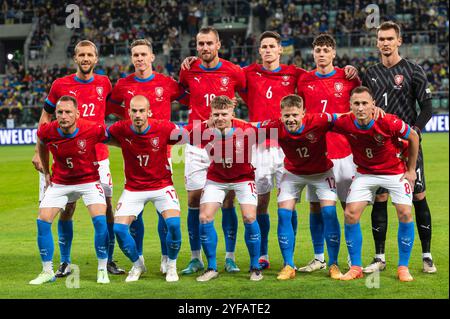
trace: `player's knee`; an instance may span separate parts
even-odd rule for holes
[[[270,198],[270,193],[268,193],[266,194],[258,195],[258,199],[257,212],[262,213],[266,213],[268,209]]]
[[[213,216],[205,215],[200,214],[199,217],[200,223],[203,224],[209,223],[214,221],[214,217]]]
[[[76,202],[72,202],[74,203],[67,203],[66,207],[61,212],[60,216],[60,220],[65,221],[71,221],[74,214],[76,206]]]
[[[256,218],[255,214],[243,214],[243,221],[245,224],[249,224],[253,223],[256,219]]]
[[[321,210],[320,203],[318,202],[310,202],[310,212],[313,213],[317,213],[317,214],[321,212]]]
[[[375,201],[378,202],[384,202],[388,200],[388,198],[389,194],[387,193],[383,193],[381,194],[377,194],[376,197]]]
[[[359,221],[358,217],[358,213],[356,211],[346,208],[345,212],[344,210],[344,215],[345,223],[350,224],[355,224]]]
[[[425,199],[426,195],[426,193],[424,192],[419,193],[413,194],[413,201],[421,201],[421,200]]]
[[[400,222],[404,223],[408,223],[413,221],[412,214],[411,215],[411,210],[403,209],[399,209],[397,212],[398,218]]]

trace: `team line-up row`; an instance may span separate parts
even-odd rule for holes
[[[403,281],[413,280],[407,267],[414,236],[411,208],[418,144],[417,126],[390,114],[373,119],[374,104],[379,106],[377,86],[369,88],[359,87],[359,80],[347,81],[345,71],[332,66],[336,43],[330,35],[319,35],[312,44],[317,70],[310,72],[279,64],[281,49],[279,34],[265,31],[260,38],[260,49],[263,65],[256,64],[242,70],[217,56],[220,43],[217,31],[209,27],[201,30],[197,36],[199,59],[180,72],[180,83],[152,71],[151,64],[154,58],[150,41],[137,39],[131,46],[131,57],[136,71],[116,84],[112,91],[108,78],[92,74],[98,54],[91,41],[81,41],[75,49],[74,59],[78,67],[78,73],[56,80],[53,84],[44,108],[38,131],[37,153],[33,160],[35,167],[43,173],[42,193],[38,223],[38,242],[44,270],[31,284],[40,284],[70,274],[71,219],[77,199],[82,196],[92,216],[95,229],[95,247],[99,259],[98,282],[109,283],[108,273],[125,273],[112,261],[113,233],[117,237],[119,245],[134,264],[125,281],[136,281],[145,269],[142,251],[142,208],[151,198],[161,216],[162,269],[168,281],[177,281],[176,258],[181,243],[179,203],[173,185],[165,146],[179,141],[169,138],[176,126],[168,121],[171,100],[178,98],[190,105],[189,123],[182,131],[192,145],[186,145],[185,175],[188,194],[188,228],[192,259],[183,274],[194,273],[204,268],[201,253],[202,247],[208,260],[208,268],[197,280],[206,281],[218,276],[215,252],[217,236],[212,223],[215,212],[222,206],[226,247],[226,271],[239,271],[234,259],[237,219],[230,190],[234,190],[242,210],[245,227],[245,238],[250,256],[251,280],[262,280],[261,269],[268,267],[268,200],[275,176],[280,190],[278,216],[278,238],[284,261],[279,280],[295,277],[293,259],[296,225],[295,205],[303,188],[308,185],[307,199],[311,202],[311,227],[316,259],[299,271],[310,271],[326,268],[323,253],[323,240],[327,242],[331,278],[347,280],[362,277],[360,216],[366,204],[374,200],[374,191],[381,186],[388,189],[399,214],[399,278]],[[98,143],[105,140],[104,113],[114,113],[125,119],[108,128],[109,143],[122,147],[125,164],[126,185],[113,216],[111,200],[112,194],[107,147]],[[344,276],[336,263],[341,237],[335,207],[337,197],[345,204],[345,234],[352,266]],[[242,131],[246,130],[278,129],[278,141],[268,140],[253,151],[253,159],[246,155],[252,143]],[[62,208],[58,231],[62,261],[57,273],[52,272],[53,242],[50,229],[52,221]],[[233,118],[234,96],[236,90],[248,104],[250,119],[257,127]],[[379,36],[387,34],[383,40],[395,48],[396,28],[389,24],[377,32]],[[412,88],[406,81],[415,81],[406,76],[400,80],[393,76],[395,92]],[[211,140],[191,143],[196,131],[211,131]],[[209,154],[226,154],[230,144],[233,156],[211,161]],[[49,150],[54,160],[51,176],[48,164]],[[399,143],[398,138],[410,140],[409,146]],[[373,264],[379,268],[386,264],[382,260]],[[52,113],[56,113],[57,121],[51,122]],[[349,114],[349,103],[353,113]]]

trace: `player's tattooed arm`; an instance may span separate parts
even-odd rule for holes
[[[417,178],[416,171],[416,164],[418,156],[419,148],[419,137],[417,133],[413,130],[410,130],[410,131],[409,135],[407,139],[409,143],[408,144],[408,151],[407,170],[403,176],[402,176],[401,180],[406,179],[407,179],[409,183],[413,188],[416,178]]]
[[[46,187],[47,187],[51,184],[50,180],[49,159],[49,151],[47,147],[42,141],[38,141],[37,144],[38,152],[41,163],[42,168],[41,172],[45,175]]]
[[[354,66],[350,65],[346,65],[344,68],[344,70],[346,77],[347,80],[352,80],[358,77],[358,71]]]
[[[37,136],[37,142],[35,148],[35,152],[32,159],[32,163],[36,170],[42,173],[43,173],[42,163],[39,154],[38,146],[40,142],[39,138]],[[47,112],[43,108],[41,115],[38,126],[39,128],[43,123],[47,123],[51,122],[52,118],[52,114]]]
[[[184,59],[181,65],[181,69],[184,70],[189,70],[192,63],[196,61],[198,58],[194,56],[189,56]]]

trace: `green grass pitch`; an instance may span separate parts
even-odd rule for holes
[[[420,241],[417,232],[410,265],[411,272],[415,280],[409,283],[401,283],[396,279],[397,247],[397,218],[391,204],[389,208],[389,225],[386,251],[387,269],[376,278],[342,282],[331,280],[324,271],[307,274],[298,273],[295,280],[280,282],[275,277],[282,264],[282,260],[276,237],[277,221],[275,196],[272,196],[270,208],[271,222],[269,249],[271,269],[264,272],[264,279],[259,282],[250,282],[248,272],[249,260],[244,241],[244,228],[240,217],[236,255],[237,264],[241,267],[241,273],[229,274],[224,272],[224,241],[220,223],[221,213],[217,213],[216,226],[219,238],[218,253],[219,278],[207,283],[195,282],[195,275],[181,276],[178,283],[166,283],[164,277],[159,271],[160,251],[155,210],[151,204],[147,205],[144,215],[145,227],[144,254],[148,271],[138,282],[126,284],[123,276],[110,276],[110,285],[96,285],[96,269],[97,265],[93,243],[93,227],[86,209],[80,200],[74,218],[74,237],[72,251],[72,262],[80,267],[79,289],[67,288],[65,278],[50,284],[36,287],[27,284],[42,270],[36,242],[36,220],[38,209],[38,176],[31,163],[33,146],[0,147],[0,154],[0,298],[173,298],[177,299],[200,298],[346,298],[366,298],[373,299],[396,298],[406,299],[417,298],[449,298],[448,266],[449,236],[449,160],[448,156],[449,134],[424,134],[423,145],[425,157],[428,201],[432,213],[433,223],[432,253],[438,269],[437,274],[422,274]],[[296,244],[295,261],[298,266],[306,264],[313,255],[309,229],[308,211],[305,202],[296,206],[299,213],[299,224]],[[182,269],[190,259],[190,255],[186,221],[187,203],[183,182],[183,164],[175,164],[174,169],[174,181],[182,206],[182,245],[178,261],[178,270]],[[114,205],[118,199],[123,188],[123,173],[120,149],[111,148],[111,167],[114,183]],[[363,231],[363,263],[369,263],[373,253],[373,243],[370,225],[370,207],[363,214],[361,223]],[[342,210],[339,206],[338,212],[341,223],[342,240],[339,260],[342,270],[346,271],[347,248],[344,241]],[[129,270],[132,265],[116,245],[115,257],[119,265]],[[59,261],[59,251],[57,245],[57,227],[53,224],[53,232],[55,243],[55,268]]]

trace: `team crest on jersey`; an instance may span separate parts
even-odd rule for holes
[[[384,144],[384,137],[380,134],[375,134],[374,137],[375,141],[379,144]]]
[[[96,91],[98,95],[98,99],[99,101],[103,100],[103,87],[96,87]]]
[[[288,75],[283,75],[282,78],[283,82],[281,82],[283,86],[287,86],[291,83],[289,82],[288,82],[290,78],[290,76]]]
[[[155,90],[156,100],[158,101],[162,101],[163,99],[163,95],[164,91],[163,87],[156,87]]]
[[[336,92],[340,92],[342,91],[344,86],[342,82],[335,82],[334,86],[336,91]]]
[[[400,86],[402,83],[404,78],[403,75],[398,74],[394,76],[394,81],[397,86]]]
[[[315,134],[311,132],[305,135],[307,136],[305,136],[309,141],[311,143],[315,143],[319,140],[318,139],[315,135]]]
[[[156,87],[155,89],[155,93],[157,97],[162,97],[164,92],[164,89],[161,87]]]
[[[155,137],[150,140],[151,144],[154,148],[153,151],[155,151],[159,150],[159,137]]]
[[[221,78],[221,82],[222,86],[227,86],[229,83],[229,79],[230,81],[229,77],[226,76]]]
[[[77,145],[80,150],[77,152],[80,154],[84,154],[86,150],[85,147],[86,149],[86,141],[85,139],[81,139],[77,141]]]

